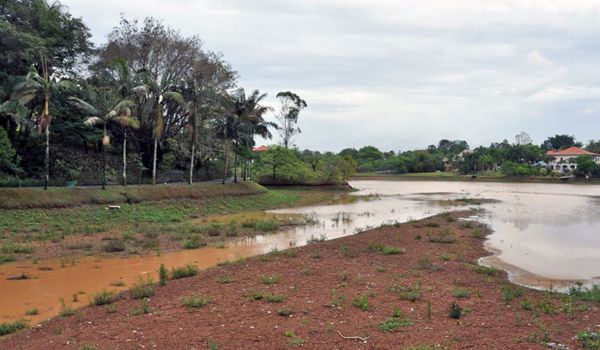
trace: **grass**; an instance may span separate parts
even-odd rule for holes
[[[223,284],[227,284],[232,283],[233,280],[232,279],[229,275],[221,275],[223,276],[219,276],[216,281],[219,283]]]
[[[204,297],[199,294],[191,294],[193,295],[187,296],[182,298],[182,305],[188,308],[201,308],[211,303],[212,301],[210,298]]]
[[[280,316],[288,317],[293,314],[293,310],[290,308],[285,307],[277,310],[277,314]]]
[[[181,242],[180,246],[190,249],[198,248],[206,244],[209,237],[206,228],[215,217],[220,217],[223,230],[226,235],[233,233],[254,234],[259,232],[241,228],[245,224],[266,231],[270,230],[277,224],[286,224],[287,220],[294,221],[305,220],[299,217],[277,219],[276,215],[268,216],[263,210],[328,202],[344,195],[344,191],[307,190],[296,188],[277,189],[267,191],[259,186],[248,184],[232,187],[219,185],[213,190],[220,195],[197,196],[193,198],[177,196],[170,200],[165,197],[157,197],[155,201],[134,202],[134,205],[124,205],[118,210],[106,210],[104,205],[89,205],[74,207],[44,209],[15,205],[24,209],[0,210],[0,232],[5,233],[0,238],[0,264],[23,258],[24,254],[32,254],[34,245],[47,242],[59,243],[71,236],[76,236],[85,240],[90,236],[97,236],[116,231],[122,232],[120,239],[113,239],[93,246],[89,252],[106,252],[155,250],[163,240],[158,239],[165,236]],[[155,188],[165,187],[165,191],[172,188],[178,191],[178,186],[166,186],[160,185]],[[1,199],[4,192],[13,190],[0,189],[0,204],[5,202]],[[122,187],[109,187],[109,192]],[[79,189],[66,190],[78,194]],[[25,189],[30,191],[39,192],[34,189]],[[144,189],[153,187],[145,185]],[[47,192],[55,193],[54,189]]]
[[[584,349],[600,349],[600,333],[593,332],[589,331],[582,331],[576,335],[576,339],[581,345]]]
[[[277,294],[267,293],[268,294],[264,294],[263,297],[267,302],[274,303],[279,303],[284,301],[285,300],[285,296]]]
[[[20,321],[16,321],[18,322],[10,323],[0,323],[0,336],[3,336],[26,328],[27,326],[26,322]]]
[[[466,299],[470,298],[471,293],[470,290],[469,290],[465,288],[456,288],[453,292],[453,296],[458,299]]]
[[[60,300],[61,306],[61,308],[58,315],[61,317],[67,317],[71,316],[75,314],[75,310],[71,307],[67,305],[66,304],[63,299]]]
[[[403,327],[408,327],[413,325],[413,322],[407,319],[399,318],[389,318],[379,325],[379,329],[382,331],[387,333],[396,331]]]
[[[402,254],[406,253],[406,250],[402,248],[390,246],[388,246],[378,243],[370,243],[368,247],[370,250],[378,252],[382,254],[383,255],[395,255]]]
[[[187,265],[185,266],[176,268],[172,268],[171,273],[171,279],[178,279],[191,277],[197,275],[199,270],[197,266],[191,265]]]
[[[255,194],[267,191],[263,187],[257,184],[248,182],[242,182],[235,184],[230,184],[225,186],[218,184],[196,184],[192,186],[186,185],[162,185],[156,186],[144,185],[123,187],[119,186],[109,186],[105,191],[94,188],[76,188],[72,189],[62,188],[53,188],[46,190],[35,188],[8,188],[0,189],[0,209],[54,208],[74,207],[89,204],[126,204],[175,199],[200,199],[216,197]]]
[[[579,300],[586,301],[592,301],[600,303],[600,285],[594,285],[590,288],[584,288],[579,284],[574,285],[576,286],[571,287],[569,291],[569,295]]]
[[[391,292],[397,295],[400,300],[405,300],[415,302],[421,299],[423,291],[421,287],[418,283],[416,286],[406,286],[396,285],[389,288]]]
[[[498,270],[492,267],[489,267],[481,265],[475,265],[474,264],[473,269],[475,272],[489,276],[492,276],[496,274]]]

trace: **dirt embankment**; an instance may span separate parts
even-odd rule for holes
[[[546,349],[551,341],[577,349],[582,346],[574,335],[588,328],[597,332],[600,319],[598,304],[518,287],[507,282],[506,274],[476,266],[475,261],[486,253],[482,247],[482,239],[487,232],[486,228],[456,220],[459,213],[396,226],[388,226],[352,236],[258,257],[209,269],[192,278],[169,281],[165,287],[155,287],[155,294],[146,302],[131,299],[129,294],[109,306],[84,308],[72,316],[58,318],[0,341],[0,349],[286,349],[297,347],[315,349]],[[454,315],[460,319],[450,318],[449,307],[456,302],[462,310]]]

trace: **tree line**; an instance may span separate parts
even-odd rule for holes
[[[293,137],[299,133],[298,115],[308,104],[292,91],[282,91],[276,95],[282,105],[275,113],[278,123],[268,122],[265,117],[272,109],[264,104],[265,94],[257,90],[247,91],[237,84],[238,75],[222,55],[205,49],[199,36],[187,37],[152,17],[141,21],[122,18],[109,35],[106,43],[97,47],[92,44],[90,31],[82,19],[73,17],[59,2],[49,3],[44,0],[8,0],[0,4],[0,131],[0,184],[30,183],[37,184],[41,178],[44,186],[89,177],[89,183],[106,183],[150,182],[154,184],[161,180],[160,175],[181,177],[184,171],[187,182],[221,176],[224,182],[233,173],[236,181],[239,172],[246,175],[253,157],[252,149],[257,136],[270,139],[275,131],[280,132],[285,149],[293,146]],[[132,172],[137,175],[134,181],[127,175]]]

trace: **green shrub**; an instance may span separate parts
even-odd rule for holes
[[[600,333],[593,332],[589,331],[582,331],[576,335],[576,339],[580,342],[581,346],[586,349],[600,349]]]
[[[106,290],[102,290],[92,296],[91,303],[93,305],[98,306],[110,304],[114,301],[115,296],[113,292]]]
[[[198,236],[192,236],[184,241],[183,246],[184,249],[196,249],[207,245],[206,243],[201,240]]]
[[[274,303],[279,303],[284,301],[285,299],[286,298],[282,295],[281,295],[269,293],[264,295],[264,299],[269,302]]]
[[[191,277],[197,275],[199,271],[198,267],[197,267],[193,265],[187,265],[183,267],[173,268],[172,267],[171,274],[171,278],[174,279],[178,279]]]
[[[39,315],[37,314],[39,314],[39,310],[36,308],[32,308],[27,310],[26,310],[25,314],[29,316]]]
[[[474,265],[473,269],[474,271],[485,275],[492,276],[496,274],[497,272],[498,271],[494,268],[481,265]]]
[[[164,264],[161,264],[159,270],[159,285],[162,286],[166,285],[166,284],[168,277],[168,272]]]
[[[261,276],[261,280],[263,284],[268,285],[276,284],[280,282],[281,278],[281,276],[277,274],[273,274],[271,275],[265,275]]]
[[[126,248],[125,244],[123,240],[109,240],[102,246],[102,250],[109,253],[114,252],[121,252],[125,250]]]
[[[407,319],[397,318],[390,318],[385,321],[379,325],[379,329],[382,331],[387,333],[396,331],[402,327],[408,327],[413,325],[413,322]]]
[[[154,290],[154,283],[151,277],[149,276],[144,280],[140,275],[134,284],[129,291],[131,299],[139,299],[148,298],[154,295],[155,291]]]
[[[356,297],[352,300],[352,305],[364,311],[368,311],[370,308],[369,299],[367,294],[363,293]]]
[[[0,326],[0,336],[3,336],[8,334],[13,333],[19,330],[25,329],[27,326],[26,322],[20,321],[16,321],[18,322],[10,323],[1,323]]]
[[[182,304],[187,307],[190,308],[200,308],[205,306],[212,302],[213,301],[209,298],[205,298],[198,294],[193,294],[189,296],[187,296],[182,298]]]
[[[470,298],[470,292],[468,289],[464,288],[456,288],[453,292],[453,296],[459,299],[466,299]]]

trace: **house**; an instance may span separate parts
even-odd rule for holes
[[[270,147],[264,145],[257,147],[253,148],[253,150],[252,151],[257,153],[264,152],[270,150]]]
[[[577,165],[575,161],[576,158],[583,155],[587,155],[591,157],[596,164],[600,164],[600,155],[582,149],[578,147],[570,147],[563,150],[554,150],[546,152],[546,156],[550,158],[548,164],[554,172],[566,173],[571,172],[577,168]]]

